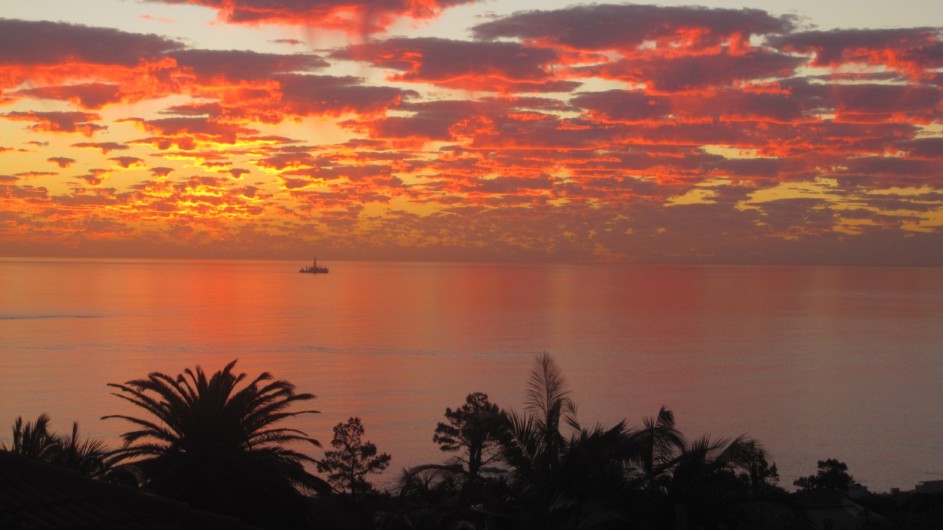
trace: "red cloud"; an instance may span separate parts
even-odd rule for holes
[[[365,61],[374,65],[403,72],[392,76],[394,81],[425,82],[451,88],[483,91],[522,92],[550,92],[569,91],[577,88],[578,82],[555,80],[551,65],[560,61],[555,51],[544,48],[529,48],[516,43],[500,42],[476,42],[431,38],[395,38],[358,45],[333,53],[333,57]]]
[[[113,157],[108,159],[114,161],[121,167],[127,169],[133,167],[144,167],[144,160],[137,157],[125,156],[120,157]]]
[[[771,40],[771,44],[789,52],[814,54],[813,66],[836,67],[849,63],[860,63],[876,66],[885,66],[918,77],[934,76],[932,71],[943,66],[943,30],[928,28],[908,28],[904,29],[857,29],[803,32],[781,36]]]
[[[172,168],[166,167],[160,166],[162,167],[154,167],[149,170],[154,175],[158,177],[165,177],[175,170]]]
[[[593,67],[577,68],[576,73],[624,81],[634,84],[647,84],[649,88],[659,91],[677,91],[731,86],[735,83],[760,79],[790,77],[804,59],[763,51],[752,51],[747,53],[731,54],[724,52],[718,54],[671,57],[648,56],[644,58],[626,59]]]
[[[100,149],[102,153],[107,155],[111,150],[125,150],[130,148],[127,145],[115,142],[80,142],[78,143],[72,144],[72,147],[81,148],[87,148]]]
[[[701,93],[658,95],[640,91],[613,90],[604,92],[593,92],[580,94],[570,100],[571,105],[587,109],[597,120],[628,123],[653,123],[670,119],[694,122],[722,120],[727,121],[773,121],[785,123],[808,119],[807,113],[819,108],[817,100],[810,101],[784,91],[770,92],[752,92],[744,90],[727,89],[721,91]]]
[[[324,68],[330,65],[324,59],[312,54],[268,54],[249,51],[195,50],[180,50],[169,53],[170,57],[174,58],[178,66],[186,71],[190,71],[200,79],[253,80],[264,80],[274,75],[309,71]]]
[[[67,168],[71,166],[76,160],[71,158],[65,157],[51,157],[46,159],[48,160],[46,161],[57,164],[61,168]]]
[[[473,137],[476,131],[484,127],[493,119],[508,113],[521,113],[526,110],[535,109],[546,111],[564,110],[564,105],[555,100],[542,98],[486,98],[479,101],[457,100],[448,100],[407,103],[400,105],[397,109],[412,113],[410,117],[392,116],[384,116],[362,121],[350,121],[343,123],[349,128],[367,133],[376,138],[387,138],[397,140],[415,140],[421,142],[432,140],[456,140],[462,137]]]
[[[469,117],[487,113],[489,109],[483,105],[468,101],[447,100],[403,105],[403,109],[414,113],[411,117],[385,116],[366,122],[348,122],[349,127],[369,133],[372,137],[379,138],[430,140],[454,140],[452,127]]]
[[[836,114],[836,118],[845,121],[870,122],[878,123],[892,121],[904,123],[919,123],[928,124],[940,118],[940,102],[943,97],[943,89],[938,87],[892,84],[817,84],[800,81],[795,81],[787,84],[794,95],[804,101],[807,106],[816,108],[821,112],[832,112]]]
[[[166,52],[183,47],[179,42],[152,35],[131,34],[112,29],[87,27],[62,23],[0,20],[0,89],[17,87],[29,82],[35,87],[7,94],[11,95],[66,100],[87,108],[97,108],[123,100],[132,102],[151,97],[158,97],[174,91],[174,87],[166,72],[173,67],[173,61],[165,56]],[[75,80],[82,84],[69,86]]]
[[[0,65],[56,65],[64,63],[82,63],[116,65],[132,67],[146,60],[159,58],[166,52],[183,47],[179,42],[154,35],[133,34],[106,28],[97,28],[61,23],[0,19]]]
[[[478,0],[280,0],[276,2],[269,0],[229,0],[222,2],[218,0],[149,0],[158,3],[200,5],[217,10],[221,19],[227,22],[239,24],[296,24],[343,31],[352,34],[368,34],[382,32],[399,18],[429,19],[438,15],[442,10],[457,5],[471,3]]]
[[[473,30],[478,37],[488,39],[512,37],[531,42],[580,50],[616,50],[633,51],[646,42],[658,43],[688,50],[716,47],[726,43],[738,46],[750,46],[747,42],[750,36],[784,33],[792,28],[791,19],[784,17],[774,17],[761,10],[751,9],[710,9],[698,7],[667,7],[629,4],[625,5],[587,5],[551,11],[539,11],[523,12],[476,26]]]
[[[171,39],[53,23],[0,21],[0,99],[37,98],[58,100],[86,110],[173,94],[163,111],[142,116],[149,105],[100,113],[127,116],[150,137],[125,142],[125,124],[111,128],[110,142],[75,142],[71,147],[101,149],[113,170],[139,168],[160,156],[191,173],[182,179],[169,167],[151,167],[149,181],[127,184],[144,172],[125,172],[120,190],[103,187],[109,170],[81,168],[82,176],[32,171],[0,179],[0,237],[7,241],[119,240],[137,232],[140,218],[171,220],[160,235],[208,253],[222,240],[249,240],[288,248],[307,237],[332,241],[336,248],[396,248],[413,259],[416,248],[434,258],[481,247],[480,256],[591,258],[596,255],[642,252],[654,261],[748,255],[762,260],[765,252],[785,248],[764,242],[776,238],[798,238],[813,251],[841,241],[830,236],[838,229],[868,231],[861,241],[883,241],[873,233],[937,232],[943,145],[931,125],[940,122],[942,48],[937,29],[791,33],[791,19],[772,17],[760,11],[626,5],[591,5],[548,12],[519,13],[476,27],[480,41],[394,38],[345,47],[328,57],[360,61],[363,78],[335,74],[351,64],[313,76],[329,64],[317,55],[186,49]],[[350,30],[367,5],[336,2],[197,0],[188,3],[217,7],[227,20],[262,24],[322,18]],[[24,112],[25,99],[3,118],[28,122],[32,130],[91,134],[109,124],[92,112]],[[6,157],[52,169],[73,167],[74,159],[30,147],[61,149],[31,133],[23,151]],[[374,83],[375,69],[386,69],[392,80],[494,94],[491,98],[419,87],[412,91]],[[570,91],[589,78],[587,85],[624,89],[577,93],[567,98],[516,97],[522,92]],[[16,185],[28,179],[61,187],[64,175],[73,192],[50,199],[45,189]],[[402,13],[403,0],[381,0],[371,5],[377,12]],[[316,121],[345,138],[325,144]],[[106,156],[135,144],[135,156]],[[385,28],[377,19],[359,28]],[[423,214],[403,213],[419,203]],[[343,227],[343,238],[324,232]],[[27,45],[7,37],[9,28]]]
[[[87,175],[78,176],[77,178],[84,180],[89,186],[99,187],[110,174],[110,171],[106,169],[91,169]]]
[[[82,108],[91,109],[98,109],[108,104],[122,101],[121,86],[116,84],[92,83],[75,85],[59,86],[49,86],[20,90],[12,93],[16,95],[24,95],[35,98],[61,100],[68,101]]]
[[[77,112],[10,112],[3,115],[6,119],[17,121],[28,121],[34,123],[28,128],[38,132],[65,133],[77,133],[90,136],[99,131],[107,129],[108,127],[92,123],[92,120],[102,119],[100,115],[91,113]]]
[[[131,186],[132,191],[125,198],[130,216],[136,219],[140,217],[186,219],[198,220],[204,223],[215,219],[230,218],[245,218],[257,216],[265,210],[264,201],[271,199],[271,195],[263,193],[256,186],[233,186],[233,179],[207,176],[191,176],[180,182],[167,181],[164,176],[152,181],[142,182]]]
[[[671,99],[664,96],[648,94],[642,91],[611,90],[606,92],[583,93],[578,95],[570,100],[573,105],[590,110],[594,115],[606,121],[629,122],[647,122],[666,118],[674,111]]]
[[[259,131],[236,124],[221,122],[214,119],[206,118],[177,117],[149,120],[134,119],[129,121],[137,122],[145,131],[159,134],[161,138],[174,139],[201,139],[207,141],[234,144],[241,135],[254,134]]]
[[[911,156],[921,158],[943,159],[943,138],[938,137],[934,138],[923,138],[908,140],[900,143],[896,146],[905,151]]]
[[[392,87],[362,85],[360,79],[347,76],[340,77],[332,76],[293,75],[280,77],[283,109],[288,113],[302,116],[313,115],[341,115],[347,113],[371,114],[380,112],[398,104],[407,98],[418,96],[415,92],[402,90]]]

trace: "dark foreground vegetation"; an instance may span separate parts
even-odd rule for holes
[[[548,355],[538,356],[526,387],[526,399],[523,411],[503,410],[482,393],[471,393],[457,409],[447,408],[431,439],[449,458],[403,471],[394,490],[379,493],[368,478],[388,468],[392,458],[365,439],[365,425],[355,416],[335,427],[329,449],[316,458],[321,442],[287,425],[294,416],[318,412],[305,407],[315,396],[296,392],[292,384],[265,373],[251,380],[234,370],[235,361],[209,376],[199,366],[175,376],[159,373],[113,386],[114,395],[135,405],[141,414],[105,416],[129,424],[122,447],[110,451],[100,442],[80,439],[75,423],[69,436],[54,433],[45,414],[31,422],[15,420],[11,444],[2,450],[30,459],[72,469],[95,480],[121,484],[268,529],[659,529],[943,529],[943,495],[936,493],[870,493],[854,481],[843,462],[833,459],[819,461],[817,473],[795,481],[798,491],[788,492],[778,485],[778,472],[759,443],[745,436],[733,439],[687,438],[675,427],[672,411],[663,408],[637,425],[580,425],[562,373]],[[17,513],[4,513],[0,503],[0,522],[16,523]]]

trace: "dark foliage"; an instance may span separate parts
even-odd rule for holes
[[[524,529],[737,530],[795,530],[822,527],[837,513],[857,529],[939,529],[943,521],[943,493],[871,495],[857,485],[844,463],[832,458],[818,462],[818,473],[794,481],[801,491],[791,494],[779,487],[776,466],[759,443],[746,437],[719,439],[703,436],[689,441],[676,426],[673,413],[665,407],[636,425],[581,427],[563,373],[548,355],[537,357],[526,387],[524,411],[502,411],[482,393],[470,393],[461,407],[445,409],[446,422],[438,422],[433,439],[442,451],[457,454],[442,464],[427,464],[404,471],[394,494],[378,492],[366,477],[386,470],[392,458],[365,439],[361,418],[353,417],[335,426],[331,448],[320,462],[292,447],[320,444],[299,430],[277,426],[284,420],[316,410],[289,411],[290,407],[315,396],[295,393],[292,385],[263,374],[250,382],[232,372],[235,361],[208,378],[199,367],[174,377],[159,373],[123,384],[113,384],[120,397],[149,413],[144,418],[118,415],[136,427],[123,435],[125,444],[107,459],[99,442],[80,442],[76,425],[69,437],[49,433],[49,416],[41,415],[33,424],[16,419],[10,451],[101,477],[111,462],[110,480],[122,472],[154,492],[270,528],[516,530]],[[327,474],[328,483],[306,472],[306,463]],[[848,499],[851,488],[865,496]]]
[[[331,443],[334,450],[326,451],[324,459],[316,464],[319,471],[328,473],[328,480],[337,490],[349,493],[354,501],[363,494],[376,491],[371,483],[365,479],[369,474],[380,473],[389,466],[392,457],[386,453],[379,453],[375,444],[362,439],[365,432],[361,419],[357,417],[350,417],[346,423],[339,423],[333,428],[334,436]]]
[[[815,490],[837,492],[848,492],[850,487],[856,483],[851,475],[847,472],[848,468],[847,464],[836,459],[828,459],[823,461],[818,461],[818,470],[816,474],[800,478],[794,481],[794,485],[798,487],[800,491]]]
[[[463,452],[465,457],[458,460],[466,465],[469,473],[474,476],[480,473],[482,466],[487,466],[497,455],[498,442],[502,435],[503,418],[498,406],[490,402],[488,396],[483,393],[478,392],[467,395],[465,404],[455,410],[447,408],[445,413],[448,423],[438,423],[432,440],[438,444],[441,450],[447,452]]]
[[[105,458],[107,453],[103,442],[89,439],[80,440],[77,421],[73,423],[70,435],[59,435],[49,431],[50,417],[44,413],[38,416],[35,422],[24,422],[21,416],[15,420],[12,431],[12,445],[8,450],[4,445],[4,450],[32,459],[76,470],[85,475],[95,478],[103,477],[108,472],[108,465]]]
[[[115,395],[130,402],[149,415],[142,417],[116,415],[104,417],[125,419],[136,427],[123,435],[124,446],[112,454],[114,462],[137,477],[140,485],[168,497],[188,502],[195,507],[236,516],[246,521],[276,528],[300,528],[308,524],[302,491],[328,491],[327,483],[305,471],[304,465],[316,463],[313,458],[290,447],[300,444],[318,447],[319,442],[296,429],[277,426],[281,421],[316,410],[289,411],[289,407],[315,398],[310,394],[295,394],[293,385],[264,373],[240,387],[247,375],[233,373],[234,361],[208,378],[199,366],[176,377],[154,371],[144,379],[109,385],[119,390]]]

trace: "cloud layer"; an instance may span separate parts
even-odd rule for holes
[[[588,260],[715,263],[834,263],[943,265],[943,28],[852,29],[823,32],[800,28],[793,19],[756,10],[632,5],[591,5],[500,16],[467,28],[470,38],[383,36],[398,20],[413,19],[426,23],[463,1],[297,2],[162,0],[164,4],[193,4],[218,11],[218,21],[252,37],[261,25],[337,30],[353,35],[347,43],[327,49],[286,53],[198,48],[171,38],[63,23],[0,19],[0,199],[0,248],[8,254],[87,254],[294,257],[317,253],[345,258],[402,259]]]

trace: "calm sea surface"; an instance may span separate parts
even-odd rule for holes
[[[393,456],[393,467],[380,482],[392,480],[398,468],[444,460],[431,436],[446,407],[458,407],[469,392],[484,391],[501,407],[521,409],[526,380],[537,353],[551,353],[568,379],[582,424],[638,423],[664,405],[675,411],[678,425],[688,437],[752,435],[763,443],[779,466],[783,485],[815,471],[816,459],[839,458],[859,481],[877,491],[943,477],[943,269],[841,268],[641,267],[636,266],[332,262],[329,275],[298,275],[302,263],[265,261],[3,260],[0,266],[0,439],[8,445],[14,417],[51,413],[54,429],[65,432],[76,419],[84,435],[105,439],[114,446],[128,424],[100,416],[132,411],[105,386],[162,371],[174,374],[198,364],[213,372],[232,359],[251,376],[265,370],[315,395],[320,415],[299,418],[296,425],[328,445],[332,426],[352,415],[363,418],[367,438]]]

